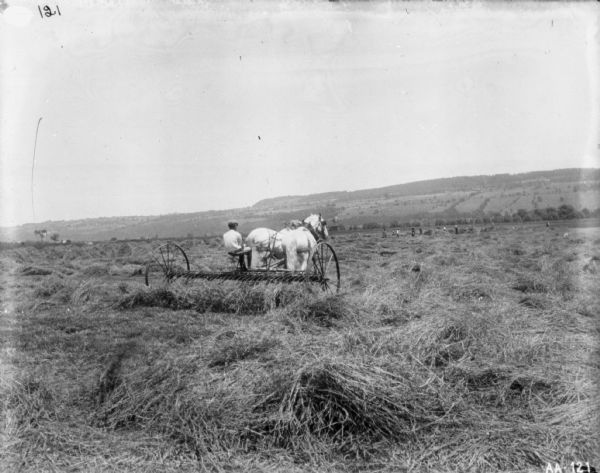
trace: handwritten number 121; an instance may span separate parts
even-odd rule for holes
[[[53,11],[48,5],[43,5],[45,6],[41,7],[38,4],[38,9],[41,17],[43,20],[44,16],[49,18],[57,14],[61,17],[61,13],[58,5],[56,5],[56,10]]]

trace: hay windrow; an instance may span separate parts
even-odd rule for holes
[[[123,296],[118,304],[121,309],[131,309],[137,307],[161,307],[176,310],[194,310],[202,313],[207,312],[259,314],[267,312],[277,307],[287,305],[304,296],[303,292],[286,286],[275,286],[237,285],[233,283],[225,284],[213,282],[199,282],[193,286],[184,284],[150,288],[139,287],[131,293]]]
[[[293,442],[294,438],[310,435],[330,437],[343,445],[357,435],[368,437],[373,441],[384,439],[406,440],[414,437],[415,429],[436,421],[446,414],[442,401],[436,396],[435,391],[418,386],[413,375],[404,376],[398,372],[392,373],[379,367],[337,362],[318,362],[311,365],[302,367],[279,394],[279,417],[272,427],[276,440],[283,444]]]
[[[24,266],[24,267],[20,269],[21,274],[27,276],[40,276],[38,275],[44,276],[52,274],[53,271],[49,269],[36,267],[34,266]]]
[[[324,327],[332,327],[344,319],[350,321],[356,318],[359,312],[356,307],[352,307],[344,297],[339,295],[329,295],[323,297],[306,296],[298,299],[288,306],[285,311],[286,316],[295,319],[307,322],[311,322]]]
[[[225,367],[239,361],[256,357],[271,350],[279,344],[278,339],[268,336],[257,336],[253,334],[248,335],[234,335],[230,338],[221,341],[215,346],[209,354],[207,366],[211,368],[214,367]]]

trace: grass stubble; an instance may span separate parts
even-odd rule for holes
[[[593,237],[568,239],[540,227],[498,227],[489,233],[393,238],[349,234],[336,236],[333,244],[340,257],[345,286],[339,295],[325,295],[310,287],[194,281],[146,289],[138,278],[144,248],[116,242],[85,247],[53,246],[5,250],[1,256],[2,272],[2,451],[3,471],[328,471],[540,471],[549,462],[565,465],[578,460],[600,465],[598,374],[599,258]],[[185,243],[200,265],[211,267],[219,251],[203,240]]]

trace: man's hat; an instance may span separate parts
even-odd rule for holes
[[[238,223],[236,221],[232,221],[228,222],[228,224],[229,229],[230,228],[235,228],[233,227],[238,226]]]

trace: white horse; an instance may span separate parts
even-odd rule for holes
[[[321,214],[312,214],[301,222],[302,227],[309,230],[310,232],[317,241],[323,240],[327,240],[329,236],[326,224],[326,221],[322,218]],[[297,221],[292,221],[292,227],[294,223],[299,221]]]
[[[279,232],[268,228],[261,227],[251,231],[246,238],[245,244],[250,247],[252,252],[251,259],[251,269],[266,267],[268,255],[272,255],[275,259],[281,259],[285,257],[286,253],[282,243],[282,236],[287,232],[292,231],[286,228]]]
[[[286,264],[286,269],[293,271],[302,271],[306,270],[309,256],[311,251],[316,245],[316,241],[310,232],[310,231],[303,227],[302,227],[284,232],[282,236],[282,246],[285,252]]]
[[[320,215],[313,214],[302,221],[292,221],[289,226],[279,232],[266,228],[258,228],[250,232],[246,239],[246,245],[252,248],[251,269],[264,267],[269,254],[278,259],[285,258],[286,262],[286,269],[294,271],[306,271],[310,253],[316,245],[318,240],[323,240],[328,238],[326,223]]]

